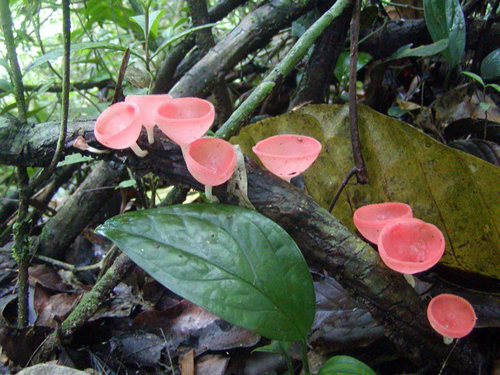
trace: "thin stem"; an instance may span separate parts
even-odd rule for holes
[[[329,207],[329,212],[331,213],[341,193],[349,181],[351,177],[355,175],[358,171],[356,166],[354,166],[349,172],[347,176],[344,179],[338,189]]]
[[[277,65],[242,104],[235,110],[231,116],[216,133],[216,136],[226,140],[237,133],[258,107],[272,92],[275,86],[280,83],[295,67],[302,59],[312,45],[330,23],[337,17],[342,14],[343,10],[350,4],[350,0],[339,0],[326,12],[303,34],[281,62]]]
[[[447,363],[453,351],[457,345],[459,340],[457,339],[455,343],[448,354],[442,366],[438,375],[440,375],[442,374]]]
[[[51,162],[48,168],[48,173],[52,173],[56,166],[62,154],[67,133],[67,129],[69,106],[70,78],[70,61],[71,33],[70,6],[70,0],[62,0],[63,20],[63,45],[64,49],[63,68],[62,99],[62,110],[60,131],[55,153]]]
[[[359,183],[364,184],[368,182],[368,178],[365,165],[362,154],[360,138],[359,137],[357,106],[357,89],[356,85],[357,81],[357,69],[358,47],[360,23],[360,10],[361,0],[355,0],[351,25],[351,39],[349,87],[349,116],[351,128],[351,139],[355,164],[357,169],[356,174]]]
[[[114,94],[111,103],[111,105],[116,103],[117,102],[121,99],[123,93],[122,86],[125,75],[130,57],[130,48],[127,48],[122,59],[118,78],[116,82]]]
[[[357,63],[359,38],[360,20],[360,0],[354,0],[354,8],[351,22],[350,61],[349,86],[349,115],[351,135],[351,139],[353,154],[355,165],[349,172],[342,182],[333,199],[329,208],[329,212],[332,211],[341,193],[352,176],[356,174],[358,183],[363,184],[368,183],[368,177],[362,153],[361,144],[359,136],[358,118],[357,111],[357,90],[356,86],[357,78]]]
[[[149,7],[150,3],[148,2],[147,6],[145,8],[145,44],[146,64],[146,68],[149,73],[151,73],[150,67],[149,46]]]
[[[303,371],[304,375],[310,375],[310,371],[307,356],[307,345],[305,340],[301,340],[303,341],[300,341],[301,345],[301,351],[303,366]]]

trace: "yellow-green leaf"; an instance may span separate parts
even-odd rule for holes
[[[358,185],[353,178],[342,194],[333,212],[345,225],[354,230],[352,215],[355,209],[365,204],[393,201],[406,202],[412,206],[415,216],[438,226],[446,236],[447,246],[442,263],[452,267],[493,277],[500,278],[500,237],[498,229],[500,225],[500,169],[471,155],[445,146],[410,125],[378,113],[364,106],[359,106],[360,135],[370,180],[369,185]],[[250,148],[257,142],[272,135],[290,133],[309,135],[318,139],[324,147],[317,161],[304,175],[309,193],[324,207],[328,206],[339,185],[353,165],[348,118],[348,106],[314,105],[304,107],[292,113],[268,119],[247,127],[231,142],[240,144],[244,152],[258,160]]]

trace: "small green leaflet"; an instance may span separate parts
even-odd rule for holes
[[[314,319],[315,311],[315,295],[311,275],[301,252],[291,237],[278,225],[259,213],[236,206],[217,204],[189,204],[125,213],[111,219],[96,229],[96,232],[109,238],[136,263],[159,282],[176,293],[231,323],[250,330],[268,338],[281,341],[293,341],[305,339]]]
[[[74,154],[66,155],[65,159],[57,164],[57,167],[60,167],[73,164],[82,163],[84,162],[93,160],[94,159],[90,156],[85,156],[81,154],[77,153]]]
[[[484,88],[485,84],[482,78],[476,74],[471,72],[465,71],[464,70],[463,74],[473,79],[479,83],[480,83]]]
[[[350,65],[350,57],[348,52],[342,52],[339,57],[334,71],[335,76],[339,82],[346,82],[348,81]],[[361,52],[358,54],[357,65],[357,71],[363,68],[366,64],[372,60],[372,55],[365,53]]]

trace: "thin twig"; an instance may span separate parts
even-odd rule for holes
[[[352,176],[356,174],[358,171],[356,166],[354,166],[349,172],[347,176],[344,179],[338,189],[329,207],[328,211],[331,213],[340,195]]]
[[[119,101],[122,96],[123,92],[122,91],[122,85],[128,65],[129,60],[130,56],[130,48],[127,48],[122,59],[121,66],[120,65],[119,75],[117,80],[113,97],[110,105],[114,104]]]
[[[329,207],[329,212],[332,211],[341,193],[352,176],[356,174],[358,183],[365,184],[369,181],[362,153],[359,135],[357,108],[357,90],[356,86],[357,80],[357,67],[358,47],[360,23],[360,0],[354,0],[354,6],[351,24],[350,60],[349,89],[349,115],[351,135],[351,140],[354,160],[355,164],[339,187]]]

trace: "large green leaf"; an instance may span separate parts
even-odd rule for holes
[[[351,180],[332,213],[354,231],[352,216],[355,209],[365,204],[393,201],[406,202],[412,206],[416,217],[435,224],[442,230],[447,240],[447,248],[441,263],[455,268],[479,273],[484,275],[500,278],[500,236],[498,230],[500,226],[500,169],[473,156],[443,145],[410,125],[378,113],[364,106],[359,106],[360,136],[370,181],[368,185],[359,185]],[[341,182],[353,166],[347,106],[325,105],[305,106],[292,113],[264,120],[244,128],[239,136],[233,137],[232,142],[240,144],[243,151],[258,160],[250,148],[257,142],[274,134],[297,133],[315,137],[324,145],[323,149],[316,163],[303,175],[309,192],[323,207],[327,208]]]
[[[350,374],[355,375],[376,375],[376,373],[368,366],[364,363],[350,356],[345,356],[339,355],[331,358],[323,365],[318,374],[319,375],[346,375]]]
[[[278,225],[257,212],[230,205],[192,204],[127,213],[111,219],[95,230],[112,240],[136,263],[158,281],[176,293],[201,306],[231,323],[253,331],[272,339],[284,341],[304,340],[313,322],[315,310],[315,298],[312,280],[305,260],[292,238]]]
[[[500,49],[496,49],[486,56],[483,60],[481,64],[481,75],[483,79],[492,79],[500,77]]]
[[[437,42],[443,39],[449,39],[449,47],[443,51],[443,54],[453,68],[460,62],[465,50],[466,34],[465,19],[462,9],[458,0],[424,0],[424,14],[427,27],[434,42]]]

